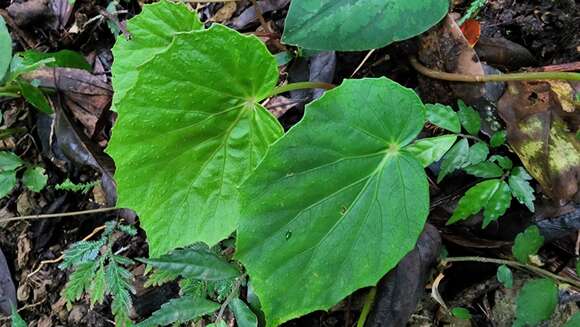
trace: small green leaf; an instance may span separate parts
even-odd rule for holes
[[[450,106],[439,104],[426,104],[426,112],[428,121],[437,126],[452,132],[455,133],[461,133],[461,127],[458,115]]]
[[[3,17],[0,17],[0,81],[3,80],[10,65],[12,58],[12,40]]]
[[[508,158],[504,156],[498,155],[492,155],[487,161],[499,163],[498,164],[499,166],[506,170],[508,170],[512,168],[513,164],[513,162]]]
[[[99,265],[99,261],[96,260],[83,263],[77,266],[74,272],[71,274],[63,292],[66,300],[69,304],[75,301],[80,299],[84,291],[89,289],[93,281],[96,269]]]
[[[458,142],[444,155],[437,181],[439,183],[446,176],[456,170],[460,168],[466,163],[468,159],[469,149],[468,141],[466,139],[462,139]]]
[[[504,171],[497,165],[493,163],[489,162],[480,162],[480,163],[466,167],[464,170],[467,173],[474,176],[482,178],[490,178],[501,177]]]
[[[425,31],[438,22],[447,14],[449,2],[445,0],[339,0],[293,0],[290,4],[290,8],[285,23],[283,42],[310,49],[351,51],[381,48],[393,42],[410,38]]]
[[[498,281],[503,284],[504,287],[508,288],[512,288],[513,286],[513,275],[511,270],[505,265],[500,265],[498,268],[496,276]]]
[[[187,296],[174,299],[162,305],[160,309],[154,312],[151,317],[137,324],[136,327],[143,327],[164,326],[175,323],[185,323],[198,318],[204,315],[212,313],[220,308],[220,304],[199,297]]]
[[[9,194],[11,191],[16,185],[16,172],[14,171],[0,171],[0,198],[2,198]]]
[[[157,258],[142,260],[152,267],[180,274],[183,278],[192,278],[202,280],[220,280],[233,278],[239,276],[240,272],[232,265],[208,250],[188,248],[184,249],[175,250],[169,254]]]
[[[100,304],[104,301],[106,289],[106,284],[105,269],[102,260],[99,260],[99,267],[96,272],[94,276],[94,280],[92,282],[90,286],[89,291],[91,306],[93,306],[96,304]]]
[[[530,185],[528,181],[515,175],[510,175],[508,182],[512,193],[515,198],[521,203],[527,206],[530,211],[533,212],[535,211],[534,204],[535,197],[534,194],[534,189]]]
[[[406,149],[416,157],[423,165],[424,168],[439,160],[453,145],[457,139],[457,135],[443,135],[435,137],[419,139],[407,147]]]
[[[230,303],[229,306],[235,317],[236,323],[238,327],[258,327],[258,319],[254,313],[245,302],[238,298],[234,298]]]
[[[579,278],[580,276],[580,260],[577,260],[576,265],[576,273]]]
[[[92,261],[98,256],[101,247],[105,245],[105,239],[101,239],[97,241],[84,241],[82,240],[77,242],[72,245],[68,249],[64,251],[64,257],[63,261],[59,266],[60,269],[64,269],[82,264],[87,262]]]
[[[524,180],[529,181],[533,179],[524,168],[520,166],[517,166],[513,168],[511,172],[511,176],[514,176],[520,178]]]
[[[11,152],[5,151],[0,151],[0,171],[10,171],[15,170],[19,167],[25,163],[15,154]]]
[[[545,237],[541,236],[538,226],[532,225],[523,232],[519,233],[516,237],[515,242],[512,248],[513,256],[520,262],[526,264],[529,262],[529,256],[536,254],[543,244]]]
[[[25,81],[19,81],[18,84],[22,94],[25,99],[36,108],[42,112],[50,114],[53,113],[53,110],[45,96],[42,91],[38,88]]]
[[[507,139],[507,133],[504,129],[493,134],[490,140],[490,146],[493,148],[495,148],[505,144],[505,143]]]
[[[481,128],[481,119],[479,113],[471,107],[466,105],[462,100],[458,100],[459,111],[458,112],[459,119],[463,127],[469,134],[473,135],[477,135]]]
[[[483,209],[484,215],[483,227],[485,228],[489,223],[497,219],[505,213],[510,204],[511,196],[509,186],[503,181],[499,179],[493,179],[484,181],[470,188],[460,200],[456,209],[447,224],[451,224],[467,218]]]
[[[19,314],[15,307],[12,307],[12,311],[11,316],[12,327],[28,327],[27,323],[25,322]],[[0,18],[1,20],[1,15]]]
[[[527,282],[521,290],[517,298],[516,319],[515,326],[534,326],[543,321],[550,319],[555,310],[558,303],[558,288],[550,279],[535,279]]]
[[[473,165],[483,162],[487,157],[489,153],[489,148],[486,143],[482,142],[478,142],[476,143],[470,147],[469,151],[468,160],[468,164]]]
[[[453,316],[462,320],[469,320],[472,318],[471,313],[467,309],[460,307],[456,307],[452,309],[451,312]]]
[[[563,327],[579,327],[580,325],[580,312],[576,312],[566,323]]]
[[[62,50],[57,52],[47,53],[40,52],[33,50],[29,50],[16,54],[22,58],[22,64],[28,66],[33,65],[40,61],[51,58],[55,60],[44,65],[47,67],[63,67],[83,69],[89,71],[93,68],[91,66],[87,61],[80,53],[69,50]]]
[[[45,169],[37,166],[38,167],[28,167],[25,171],[23,175],[22,180],[23,184],[29,189],[34,192],[39,192],[46,186],[48,178],[45,173]]]

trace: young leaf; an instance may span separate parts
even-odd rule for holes
[[[459,119],[463,127],[469,134],[473,135],[477,135],[481,128],[481,119],[478,112],[469,106],[466,105],[462,100],[458,100],[459,111],[458,112]]]
[[[330,1],[312,0],[292,0],[286,20],[283,38],[284,43],[296,45],[309,49],[351,51],[381,48],[395,41],[403,40],[418,35],[437,23],[448,12],[448,2],[444,0],[363,0],[356,1],[348,0],[334,0]]]
[[[489,162],[480,162],[480,163],[466,167],[464,170],[467,173],[474,176],[482,178],[491,178],[502,177],[503,171],[500,167],[493,163]]]
[[[37,166],[38,167],[30,167],[26,169],[22,177],[22,181],[27,188],[34,192],[39,192],[46,186],[48,178],[45,173],[45,169]]]
[[[422,163],[423,167],[426,167],[439,160],[451,147],[455,142],[458,136],[452,135],[443,135],[435,137],[419,139],[407,147],[407,151],[411,153]]]
[[[467,309],[460,307],[456,307],[451,310],[452,315],[457,318],[464,320],[469,320],[472,318],[471,313]]]
[[[471,146],[469,150],[468,160],[467,160],[469,165],[475,165],[485,161],[489,153],[489,147],[483,142],[477,142],[477,143]]]
[[[490,157],[488,161],[493,162],[497,162],[500,167],[506,170],[507,170],[511,169],[513,165],[512,161],[508,158],[504,156],[498,155],[494,155]],[[514,174],[513,171],[512,174]]]
[[[505,143],[507,139],[507,133],[504,129],[493,134],[490,140],[490,146],[493,148],[495,148],[505,144]]]
[[[558,302],[558,288],[550,279],[535,279],[527,282],[521,290],[517,298],[516,319],[514,326],[534,326],[543,321],[549,319],[555,310]]]
[[[0,171],[0,198],[2,198],[9,194],[11,191],[15,186],[17,181],[16,178],[16,172],[14,171]]]
[[[204,315],[212,313],[220,308],[219,304],[199,297],[187,296],[173,299],[162,305],[160,309],[154,312],[151,317],[137,324],[136,327],[143,327],[164,326],[179,322],[184,323],[198,318]]]
[[[505,213],[510,204],[511,196],[509,186],[503,181],[499,179],[493,179],[484,181],[469,189],[459,201],[458,205],[447,224],[451,224],[467,218],[483,209],[484,213],[483,227],[485,228],[489,223],[495,220]]]
[[[21,166],[24,162],[15,154],[11,152],[5,151],[0,151],[0,171],[9,171],[14,170]]]
[[[433,124],[454,133],[461,133],[461,127],[458,115],[451,107],[445,105],[439,104],[427,104],[426,107],[427,120]]]
[[[131,40],[119,36],[112,50],[115,61],[111,67],[112,77],[112,85],[114,90],[113,103],[114,107],[133,86],[137,80],[138,72],[136,68],[149,60],[169,46],[176,33],[201,30],[203,26],[196,13],[188,9],[186,5],[174,3],[166,0],[144,5],[141,13],[127,22],[127,29],[131,34]]]
[[[12,40],[3,17],[0,17],[0,82],[3,80],[10,65],[12,58]]]
[[[150,266],[162,270],[168,271],[180,275],[185,278],[192,278],[202,280],[217,280],[230,279],[240,275],[239,271],[233,266],[221,258],[207,250],[187,248],[189,249],[183,249],[175,250],[169,254],[162,256],[158,258],[142,260]]]
[[[241,187],[243,212],[238,232],[236,256],[243,262],[253,282],[253,286],[260,299],[268,326],[274,326],[290,319],[318,309],[327,309],[355,290],[367,286],[373,285],[405,255],[412,249],[423,227],[428,211],[428,183],[421,163],[405,148],[417,136],[425,121],[424,106],[413,91],[385,78],[375,79],[345,80],[342,85],[326,93],[318,100],[308,105],[304,118],[281,139],[270,147],[267,155],[256,170]]]
[[[510,175],[508,182],[512,193],[515,198],[521,203],[527,206],[530,211],[533,212],[535,211],[534,204],[535,197],[534,194],[534,189],[530,185],[528,181],[515,175]]]
[[[564,325],[563,327],[576,327],[580,326],[580,312],[576,312]]]
[[[40,89],[32,85],[26,81],[18,81],[18,85],[23,97],[31,104],[37,109],[45,113],[49,114],[53,113],[53,110],[43,93]]]
[[[512,248],[513,256],[520,262],[526,264],[529,262],[529,256],[536,254],[543,244],[544,239],[541,235],[538,226],[532,225],[523,232],[519,233],[516,237],[515,242]]]
[[[236,323],[238,327],[258,327],[258,319],[254,313],[245,302],[238,298],[233,298],[229,305],[229,306],[235,317]]]
[[[445,176],[449,174],[463,166],[468,161],[469,147],[467,139],[462,139],[458,142],[444,155],[437,181],[438,183],[442,181]]]
[[[229,236],[236,228],[239,215],[238,186],[254,169],[271,143],[283,134],[281,125],[259,102],[270,94],[278,78],[277,63],[262,42],[254,36],[246,36],[220,25],[215,25],[208,30],[178,34],[167,48],[139,68],[139,73],[134,86],[116,106],[120,116],[114,128],[108,151],[115,160],[117,168],[115,176],[118,189],[118,206],[131,208],[139,213],[142,226],[147,233],[150,255],[155,257],[177,248],[200,242],[212,245]]]
[[[513,286],[513,275],[510,269],[505,265],[500,265],[498,268],[496,276],[498,281],[503,284],[504,287],[508,288],[512,288]]]
[[[79,53],[74,51],[68,50],[62,50],[57,52],[47,53],[40,52],[33,50],[29,50],[16,54],[22,58],[22,64],[28,66],[33,65],[40,61],[50,58],[54,58],[54,61],[45,64],[46,67],[65,67],[82,69],[90,71],[91,70],[91,66],[83,56]]]

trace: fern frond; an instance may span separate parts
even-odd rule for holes
[[[207,282],[188,278],[179,281],[180,291],[180,296],[193,296],[206,298],[207,294]]]
[[[105,245],[105,239],[101,239],[97,241],[80,241],[75,243],[68,249],[64,252],[64,256],[63,263],[59,264],[59,268],[64,269],[74,266],[77,266],[86,262],[93,261],[98,255],[101,247]]]
[[[163,326],[178,322],[184,323],[199,318],[204,315],[214,312],[220,308],[220,304],[198,297],[187,296],[179,298],[173,299],[162,305],[160,309],[154,312],[151,317],[137,324],[137,327],[142,327]]]
[[[106,290],[106,286],[105,267],[102,260],[98,260],[100,261],[99,267],[94,275],[94,279],[89,289],[89,292],[91,307],[96,304],[100,304],[104,301]]]
[[[129,271],[118,264],[116,260],[112,259],[107,266],[105,276],[107,287],[107,292],[112,295],[113,301],[111,305],[111,309],[119,326],[125,326],[129,320],[128,315],[130,311],[132,304],[130,293],[134,293],[135,291],[131,283],[134,276]]]
[[[96,184],[96,182],[95,181],[86,183],[74,183],[67,178],[66,180],[59,184],[55,186],[56,191],[57,190],[62,190],[67,191],[80,192],[84,194],[88,193]]]
[[[166,270],[155,269],[148,277],[147,281],[146,281],[144,286],[147,287],[156,286],[160,286],[168,282],[174,281],[175,280],[179,277],[179,273],[177,272],[170,271]]]
[[[99,265],[99,261],[88,261],[90,262],[85,262],[78,265],[73,273],[69,276],[69,280],[65,286],[64,291],[64,296],[68,304],[73,304],[71,303],[79,299],[80,299],[85,290],[89,289],[94,278],[96,269]]]

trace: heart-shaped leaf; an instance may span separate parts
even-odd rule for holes
[[[358,288],[373,285],[413,248],[422,229],[428,212],[428,184],[422,165],[406,148],[422,128],[425,121],[424,105],[413,91],[385,78],[376,79],[348,80],[307,107],[305,117],[271,148],[255,172],[241,187],[243,211],[238,232],[238,257],[245,265],[261,302],[269,326],[277,325],[290,319],[318,309],[327,309]]]
[[[139,66],[134,85],[117,104],[119,117],[114,129],[108,151],[115,160],[117,167],[115,177],[118,187],[119,207],[133,208],[140,216],[140,221],[148,236],[150,256],[158,256],[178,247],[189,245],[199,241],[212,245],[227,237],[235,230],[239,214],[238,194],[237,187],[256,166],[270,144],[282,135],[282,128],[273,116],[258,103],[269,95],[278,80],[277,63],[262,42],[254,36],[244,36],[219,24],[207,30],[176,34],[171,44],[144,64]]]
[[[285,23],[284,42],[301,46],[309,49],[330,50],[362,50],[382,47],[396,41],[403,40],[418,35],[437,23],[447,13],[449,2],[445,0],[360,0],[356,1],[348,0],[293,0]]]

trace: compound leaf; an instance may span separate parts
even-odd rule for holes
[[[133,86],[136,81],[138,73],[136,69],[139,65],[143,64],[170,45],[175,34],[181,32],[189,32],[195,30],[201,30],[203,26],[196,13],[191,11],[183,4],[178,4],[164,0],[151,4],[145,5],[141,13],[127,22],[127,30],[132,34],[129,41],[124,36],[118,37],[113,49],[114,62],[111,68],[112,76],[112,85],[114,90],[113,101],[114,106],[124,97],[126,92]]]
[[[467,218],[483,209],[484,215],[483,227],[485,227],[491,222],[503,215],[509,206],[511,198],[509,187],[505,182],[499,179],[492,179],[481,182],[469,189],[459,201],[458,205],[447,224],[451,224]]]
[[[459,119],[463,127],[469,134],[473,135],[477,135],[481,128],[481,119],[478,112],[471,107],[466,105],[462,100],[458,100],[459,111],[458,112]]]
[[[517,305],[516,310],[516,321],[513,326],[535,326],[539,323],[545,320],[548,320],[554,312],[558,303],[558,288],[550,279],[535,279],[527,282],[522,288],[516,300]]]
[[[444,0],[361,0],[357,1],[347,0],[292,0],[286,21],[283,39],[285,43],[297,45],[308,49],[329,50],[362,50],[382,47],[393,42],[406,39],[418,35],[437,23],[448,12],[448,1]]]
[[[428,211],[428,184],[422,164],[405,149],[421,130],[425,120],[424,106],[413,91],[385,78],[377,79],[346,80],[342,85],[326,93],[318,100],[310,104],[302,121],[271,147],[261,164],[241,187],[243,211],[238,232],[237,256],[244,264],[251,278],[253,287],[261,302],[268,326],[278,325],[287,320],[318,309],[327,309],[355,290],[367,286],[373,285],[405,255],[412,249],[423,227]]]
[[[426,167],[439,160],[451,147],[455,142],[458,136],[454,135],[444,135],[435,137],[419,139],[405,149],[411,153],[422,163],[423,167]]]
[[[162,305],[160,309],[154,312],[151,317],[137,324],[136,327],[143,327],[164,326],[178,322],[184,323],[195,319],[207,314],[214,312],[220,308],[219,304],[200,297],[188,296],[183,296],[183,297],[172,299],[168,302]]]
[[[99,265],[99,260],[84,262],[76,267],[75,271],[71,274],[63,292],[65,298],[68,303],[72,303],[80,298],[84,292],[90,288],[94,278],[95,272]]]
[[[220,280],[227,279],[239,276],[239,271],[230,264],[224,260],[208,250],[188,248],[189,249],[179,249],[155,259],[147,259],[142,261],[153,267],[165,271],[180,275],[185,278],[192,278],[202,280]]]
[[[270,144],[282,135],[282,128],[275,118],[257,102],[269,96],[278,79],[277,62],[259,39],[253,36],[244,36],[235,31],[220,25],[215,25],[208,30],[177,34],[171,45],[138,68],[139,72],[133,87],[116,106],[120,116],[114,128],[108,151],[115,160],[117,167],[115,178],[118,186],[119,207],[128,207],[137,211],[149,242],[150,256],[158,256],[178,247],[186,246],[200,241],[212,245],[227,237],[235,230],[239,214],[238,192],[237,187],[254,169]]]
[[[437,181],[439,183],[443,178],[449,174],[465,165],[468,159],[469,149],[468,141],[466,139],[462,139],[458,142],[444,155]]]
[[[523,232],[519,233],[516,237],[515,242],[512,248],[512,251],[515,258],[522,263],[527,264],[529,261],[529,256],[536,254],[539,249],[540,249],[544,242],[544,237],[540,233],[539,228],[534,225],[529,227]]]
[[[452,132],[455,133],[461,133],[461,127],[459,119],[457,113],[450,107],[445,105],[439,104],[426,104],[426,112],[428,121],[437,126]]]
[[[480,163],[466,167],[464,170],[467,173],[474,176],[482,178],[489,178],[502,177],[503,171],[499,166],[494,163],[488,162],[480,162]]]

